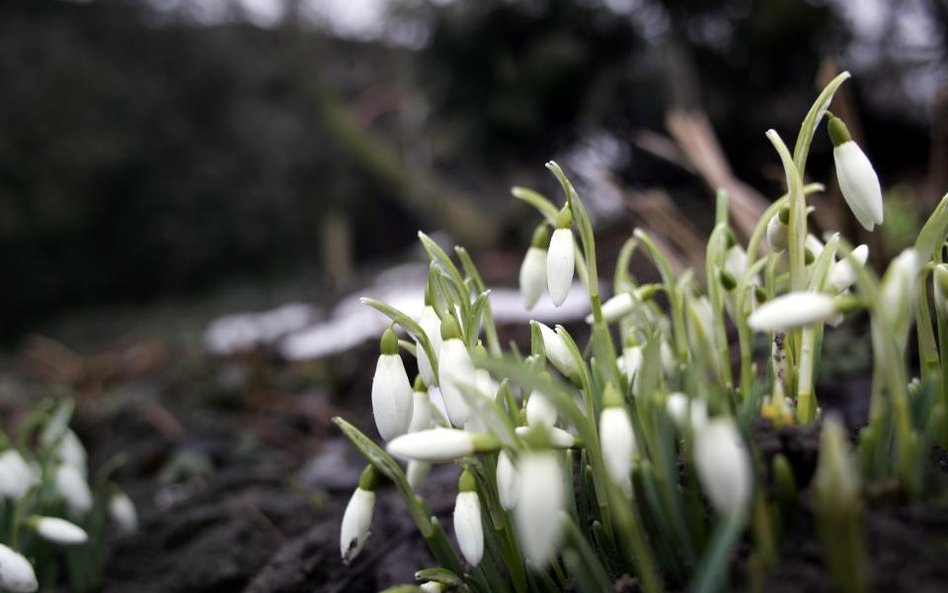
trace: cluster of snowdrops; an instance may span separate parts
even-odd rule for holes
[[[703,283],[691,269],[677,275],[652,237],[638,229],[619,252],[611,298],[602,302],[592,226],[583,201],[557,164],[547,164],[566,194],[562,208],[534,191],[514,187],[514,195],[534,206],[543,217],[521,267],[520,282],[524,303],[530,309],[545,291],[559,307],[576,275],[586,288],[591,306],[589,343],[579,346],[564,327],[532,322],[530,352],[504,351],[498,340],[486,287],[464,248],[455,248],[458,263],[426,235],[419,235],[430,262],[423,314],[416,320],[380,301],[364,300],[394,322],[383,336],[371,394],[377,429],[387,444],[383,449],[342,418],[335,420],[369,461],[342,519],[340,551],[347,563],[359,554],[369,535],[378,480],[394,483],[439,566],[418,571],[416,584],[396,585],[393,590],[498,592],[608,591],[622,577],[634,578],[645,593],[666,590],[716,591],[724,586],[737,542],[749,540],[746,577],[751,589],[759,588],[767,567],[773,566],[788,516],[797,509],[802,487],[809,487],[827,564],[837,589],[854,593],[867,588],[861,527],[863,485],[872,481],[897,480],[906,498],[922,493],[928,448],[948,435],[948,379],[939,358],[948,352],[948,267],[942,261],[948,225],[948,195],[920,231],[916,244],[893,259],[880,279],[867,264],[867,246],[853,246],[836,232],[819,238],[808,232],[809,202],[825,190],[819,183],[803,184],[809,148],[823,122],[833,144],[837,182],[853,215],[868,232],[883,222],[882,192],[873,166],[829,108],[835,91],[850,76],[844,72],[822,91],[804,119],[792,152],[773,129],[766,133],[785,171],[787,191],[767,209],[744,245],[729,224],[727,195],[718,194],[715,225],[708,242]],[[821,412],[813,384],[825,331],[867,314],[874,356],[869,420],[854,444],[838,418]],[[751,424],[762,417],[780,426],[821,422],[818,466],[811,484],[799,484],[785,455],[763,458],[749,438]],[[447,462],[461,466],[453,523],[457,549],[417,491],[433,464]],[[627,267],[636,250],[644,250],[658,269],[661,282],[640,284]],[[917,327],[920,376],[910,378],[907,348],[913,321]],[[419,376],[410,382],[401,356],[416,357]]]

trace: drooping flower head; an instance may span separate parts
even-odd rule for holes
[[[860,224],[868,231],[872,231],[875,225],[883,223],[884,211],[880,184],[876,173],[871,163],[862,150],[853,140],[845,124],[840,118],[831,116],[828,122],[828,129],[834,148],[833,153],[840,189],[847,204]]]
[[[394,331],[390,326],[383,334],[381,341],[381,353],[378,360],[372,386],[372,395],[373,413],[380,436],[387,441],[406,432],[411,421],[413,400],[412,389],[402,360],[398,353],[398,340]]]
[[[558,214],[556,222],[556,228],[552,235],[547,255],[547,285],[553,304],[560,307],[566,299],[573,279],[575,268],[575,262],[574,241],[571,229],[572,217],[568,203]]]
[[[550,235],[547,223],[541,223],[536,229],[520,269],[519,278],[519,283],[522,300],[526,309],[532,309],[547,288],[547,265],[548,247],[550,243]]]
[[[375,505],[375,488],[376,476],[374,468],[370,465],[365,468],[360,478],[359,483],[346,508],[343,516],[340,533],[340,551],[343,561],[348,564],[360,553],[370,533],[370,527]]]

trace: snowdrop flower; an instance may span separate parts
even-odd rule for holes
[[[544,324],[537,321],[531,321],[531,324],[535,324],[540,330],[547,359],[558,371],[571,380],[578,379],[579,374],[577,365],[559,332],[553,330]]]
[[[627,411],[615,387],[610,383],[605,390],[606,407],[600,413],[599,430],[604,465],[611,480],[627,495],[632,495],[632,486],[630,473],[632,469],[632,462],[635,450],[635,439],[632,425]]]
[[[91,491],[85,479],[73,465],[63,464],[56,469],[54,480],[56,488],[59,494],[64,500],[71,516],[80,517],[89,511],[93,504]]]
[[[388,452],[397,457],[404,459],[412,459],[437,463],[449,461],[478,452],[488,451],[496,449],[497,445],[496,439],[488,433],[475,434],[459,429],[438,427],[400,436],[388,443],[386,448]]]
[[[786,249],[788,237],[788,225],[780,219],[779,213],[772,217],[768,223],[766,231],[766,237],[771,249],[778,252]]]
[[[29,517],[28,522],[33,528],[39,536],[48,541],[64,545],[75,545],[84,543],[88,540],[88,536],[85,530],[74,524],[61,518],[41,516]]]
[[[470,415],[470,409],[460,389],[459,385],[469,385],[474,386],[476,381],[476,371],[468,351],[460,337],[460,330],[455,319],[449,316],[442,322],[441,331],[443,340],[439,360],[440,386],[445,406],[450,422],[456,426],[463,426]]]
[[[531,451],[522,455],[519,461],[520,477],[520,486],[517,505],[514,510],[515,523],[525,558],[537,568],[542,568],[546,565],[558,546],[562,527],[557,517],[564,506],[565,495],[562,469],[557,454],[551,451]]]
[[[739,282],[745,275],[747,267],[747,255],[744,249],[740,245],[736,244],[728,249],[726,253],[723,268],[735,281]]]
[[[418,322],[428,339],[432,348],[433,354],[437,357],[440,351],[442,342],[441,335],[441,321],[434,309],[431,305],[426,305],[423,310]],[[422,345],[416,339],[416,357],[419,373],[427,386],[437,385],[438,379],[434,372],[432,363]]]
[[[775,298],[756,309],[748,318],[748,325],[758,331],[773,331],[793,329],[819,322],[825,322],[831,320],[837,313],[835,301],[831,296],[822,293],[808,292],[793,292]]]
[[[577,440],[575,436],[569,432],[560,428],[554,426],[545,428],[546,438],[545,443],[552,448],[559,449],[567,449],[577,445]],[[522,438],[530,437],[533,433],[532,426],[520,426],[515,428],[515,433]]]
[[[7,589],[15,593],[32,593],[38,589],[38,584],[34,570],[31,564],[23,555],[4,544],[0,543],[0,587]]]
[[[473,475],[467,470],[463,471],[459,480],[459,491],[456,499],[454,513],[454,525],[455,533],[462,555],[471,566],[476,566],[483,557],[484,540],[480,504]]]
[[[107,510],[109,515],[123,534],[130,534],[136,532],[138,528],[138,515],[134,504],[127,494],[121,491],[117,491],[109,498]]]
[[[636,344],[631,344],[624,347],[622,356],[618,359],[617,363],[620,371],[624,373],[629,381],[632,382],[636,379],[644,360],[642,347]]]
[[[551,299],[556,307],[562,305],[568,294],[573,278],[575,267],[574,241],[571,229],[572,219],[568,204],[558,214],[556,224],[557,228],[552,235],[547,255],[547,284]]]
[[[550,428],[557,422],[558,413],[556,408],[546,395],[534,390],[530,395],[527,401],[526,408],[526,413],[527,423],[531,425],[539,424]]]
[[[398,353],[398,338],[390,326],[383,334],[381,341],[381,349],[372,383],[372,401],[373,413],[380,436],[387,441],[407,432],[412,416],[412,387],[410,383],[401,358]]]
[[[948,300],[945,299],[948,297],[948,264],[941,263],[935,266],[933,273],[934,297],[936,305],[941,309],[943,315],[948,316]]]
[[[519,473],[506,451],[501,451],[498,456],[496,470],[496,478],[500,502],[503,508],[508,511],[512,510],[516,505],[520,487],[519,480]]]
[[[9,449],[0,453],[0,496],[18,500],[22,498],[39,480],[36,474],[16,449]]]
[[[60,460],[64,463],[72,465],[81,473],[83,477],[87,477],[87,454],[85,448],[77,436],[71,429],[67,428],[59,444],[58,453]]]
[[[700,483],[706,495],[717,512],[726,516],[734,516],[745,512],[750,504],[753,491],[753,476],[750,456],[732,419],[720,417],[708,421],[695,435],[694,449],[695,463]]]
[[[829,117],[828,128],[834,148],[833,152],[837,176],[842,194],[848,206],[861,225],[868,231],[872,231],[876,224],[882,224],[884,212],[880,183],[872,165],[860,147],[852,140],[849,132],[843,121],[836,117]]]
[[[343,516],[340,533],[340,551],[343,561],[348,565],[361,551],[365,542],[370,534],[369,530],[375,506],[375,482],[376,478],[374,468],[370,465],[365,468],[360,478],[358,486],[350,499]]]
[[[808,250],[814,259],[818,258],[824,249],[824,243],[811,233],[806,236],[804,243],[805,249]],[[808,259],[806,263],[810,263]]]
[[[413,397],[413,413],[408,432],[412,433],[431,428],[433,415],[432,404],[428,394],[425,390],[425,386],[422,377],[417,377]],[[409,460],[406,470],[406,478],[409,484],[413,489],[417,489],[430,472],[431,466],[430,462],[415,460]]]
[[[675,392],[670,394],[666,400],[666,411],[679,428],[690,426],[692,430],[698,430],[707,423],[707,405],[705,401],[701,399],[691,399],[686,394],[679,392]]]
[[[838,293],[842,293],[854,284],[857,278],[857,273],[852,262],[854,262],[860,266],[864,266],[867,260],[868,254],[868,245],[862,244],[852,250],[850,256],[841,259],[832,265],[829,274],[829,281],[837,291]]]
[[[636,299],[630,292],[622,292],[610,298],[601,305],[601,310],[605,323],[611,323],[616,322],[634,311],[636,304]],[[586,317],[586,322],[591,324],[594,320],[591,314]]]
[[[900,334],[905,333],[912,318],[911,309],[915,294],[920,266],[918,255],[914,249],[908,248],[898,255],[889,265],[880,284],[879,296],[881,314],[891,326]]]
[[[535,230],[531,242],[520,269],[519,278],[519,283],[522,300],[525,308],[529,310],[535,306],[543,292],[547,287],[547,265],[548,251],[547,247],[550,243],[550,236],[547,224],[543,223]]]

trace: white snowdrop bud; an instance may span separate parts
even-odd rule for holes
[[[64,500],[70,515],[74,517],[80,517],[89,511],[92,507],[92,495],[88,484],[85,479],[73,465],[63,464],[56,469],[55,478],[55,485],[58,493]]]
[[[822,293],[808,292],[792,292],[773,299],[757,308],[748,318],[748,325],[758,331],[773,331],[793,329],[819,322],[825,322],[831,320],[837,313],[835,300],[830,296]]]
[[[622,356],[617,362],[620,369],[626,376],[630,382],[636,378],[642,366],[644,360],[642,347],[638,345],[627,345],[623,350]]]
[[[700,483],[704,492],[717,512],[723,515],[732,516],[746,512],[751,502],[753,491],[753,476],[750,456],[736,427],[730,418],[720,417],[709,421],[696,432],[694,446],[695,463]]]
[[[359,484],[349,501],[343,516],[340,532],[340,552],[344,563],[348,564],[360,553],[370,533],[370,526],[374,510],[376,495],[374,490],[376,477],[374,468],[370,465],[366,467],[360,477]]]
[[[570,227],[572,223],[572,218],[568,205],[560,211],[557,217],[557,227],[552,235],[547,255],[547,284],[551,299],[556,307],[562,305],[568,294],[573,278],[575,267],[575,257],[573,236]]]
[[[670,377],[674,374],[678,367],[678,359],[671,346],[667,340],[662,340],[659,351],[663,370],[666,376]]]
[[[550,242],[550,235],[546,222],[537,227],[520,269],[519,278],[519,283],[522,300],[525,308],[529,310],[533,308],[547,287],[547,270],[548,246]]]
[[[463,426],[470,416],[470,409],[459,386],[464,385],[474,386],[476,382],[476,372],[468,350],[460,338],[460,331],[453,317],[447,317],[442,324],[442,335],[443,341],[439,358],[440,388],[449,420],[454,426]]]
[[[617,321],[632,313],[635,309],[637,303],[635,297],[630,293],[626,292],[622,292],[610,298],[601,305],[601,310],[605,323],[612,323]],[[586,317],[586,322],[591,324],[594,320],[591,314]]]
[[[406,480],[413,490],[416,490],[422,484],[429,474],[432,466],[428,461],[409,460],[406,469]]]
[[[537,391],[533,391],[530,395],[526,405],[526,414],[528,425],[541,424],[548,428],[553,426],[557,422],[558,413],[556,408],[546,395]]]
[[[607,405],[600,414],[599,430],[604,464],[611,480],[627,495],[631,495],[632,491],[631,477],[632,463],[635,450],[635,439],[632,425],[626,408],[622,405]],[[615,391],[615,387],[610,384],[605,389]],[[618,391],[611,398],[618,400]]]
[[[403,459],[412,459],[436,463],[449,461],[478,452],[494,450],[497,446],[496,439],[487,433],[478,434],[470,433],[460,429],[438,427],[400,436],[388,443],[386,448],[389,453]]]
[[[424,385],[420,384],[417,378],[415,388],[412,394],[413,401],[412,408],[412,416],[409,425],[408,432],[416,432],[430,428],[432,424],[433,413],[431,400],[429,394],[424,389]]]
[[[683,393],[676,392],[670,394],[666,400],[666,411],[679,428],[690,426],[692,430],[698,430],[707,423],[707,405],[704,400],[698,399],[693,400]]]
[[[736,244],[728,249],[725,255],[725,259],[723,268],[734,280],[739,282],[746,275],[747,265],[747,255],[744,249],[740,245]]]
[[[864,266],[867,260],[868,254],[868,245],[862,244],[852,250],[850,256],[841,259],[832,265],[829,274],[829,281],[840,294],[854,284],[857,278],[857,273],[854,267],[853,262],[860,266]]]
[[[20,499],[35,485],[39,482],[39,478],[17,450],[9,449],[0,453],[0,496],[11,498],[15,501]]]
[[[38,584],[34,570],[31,564],[23,555],[4,544],[0,543],[0,587],[15,593],[32,593],[38,589]]]
[[[480,504],[476,489],[474,477],[469,471],[465,470],[461,475],[459,481],[459,492],[456,498],[454,513],[454,525],[455,533],[462,555],[471,566],[476,566],[483,557],[484,540]]]
[[[811,233],[806,236],[804,243],[805,249],[811,253],[814,259],[818,258],[824,249],[824,243]]]
[[[505,451],[501,451],[498,456],[496,471],[496,477],[500,502],[503,508],[508,511],[512,510],[516,505],[519,494],[519,473],[509,456]]]
[[[387,441],[407,431],[412,418],[412,388],[401,358],[398,354],[398,340],[392,328],[387,328],[381,340],[381,354],[378,359],[372,385],[372,395],[373,413],[380,436]]]
[[[41,516],[33,516],[28,519],[28,524],[30,524],[40,537],[51,542],[64,545],[75,545],[84,543],[88,540],[88,536],[85,530],[74,524],[61,518]]]
[[[128,495],[121,491],[117,491],[109,498],[107,510],[110,517],[123,534],[130,534],[136,532],[138,528],[138,517],[135,505]]]
[[[78,470],[83,477],[87,477],[87,454],[85,448],[78,437],[71,429],[67,428],[63,435],[59,445],[58,452],[59,457],[62,462],[72,465]]]
[[[576,445],[577,441],[576,437],[568,431],[554,426],[544,429],[547,439],[546,443],[549,447],[557,449],[567,449]],[[520,426],[515,428],[515,433],[524,439],[532,434],[532,427],[528,426]]]
[[[787,248],[788,232],[788,225],[783,222],[780,218],[780,213],[772,217],[768,223],[766,233],[767,241],[773,251],[782,251]]]
[[[563,475],[557,453],[550,451],[529,451],[521,456],[519,461],[520,477],[520,489],[514,515],[518,536],[526,559],[539,569],[545,567],[556,550],[560,539],[561,531],[561,522],[556,519],[563,508],[565,499]]]
[[[547,360],[561,373],[572,380],[579,378],[578,368],[566,345],[561,335],[544,324],[537,321],[531,321],[531,323],[536,325],[540,330],[543,342]]]
[[[834,146],[833,154],[840,189],[847,204],[858,221],[868,231],[872,231],[876,224],[882,224],[884,212],[881,188],[877,175],[871,163],[862,150],[852,139],[844,123],[838,117],[831,117],[828,122],[829,134]]]
[[[901,334],[907,330],[912,318],[912,305],[917,287],[920,264],[917,252],[911,248],[907,248],[891,261],[881,281],[879,295],[881,313],[889,325]]]
[[[434,356],[438,356],[440,351],[442,342],[441,335],[441,321],[437,314],[432,306],[426,305],[423,310],[418,322],[430,342]],[[427,386],[438,385],[438,379],[434,372],[432,362],[428,357],[427,353],[418,341],[416,341],[416,357],[419,373]]]

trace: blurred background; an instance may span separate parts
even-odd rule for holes
[[[790,142],[821,81],[843,68],[855,74],[838,104],[877,167],[884,186],[909,207],[891,223],[894,243],[945,189],[948,4],[945,0],[775,0],[764,2],[745,0],[299,0],[3,0],[0,4],[0,223],[0,335],[9,349],[27,334],[88,311],[125,312],[157,303],[202,302],[251,307],[322,298],[359,285],[362,271],[414,244],[416,230],[439,231],[476,251],[507,250],[518,260],[537,218],[509,196],[510,185],[527,185],[559,198],[544,161],[560,160],[594,204],[602,224],[653,225],[667,236],[667,217],[688,218],[702,243],[712,186],[729,186],[751,208],[783,191],[777,160],[762,133],[773,126]],[[810,165],[813,180],[831,180],[830,145],[821,132]],[[506,283],[514,279],[517,262],[495,257]]]

